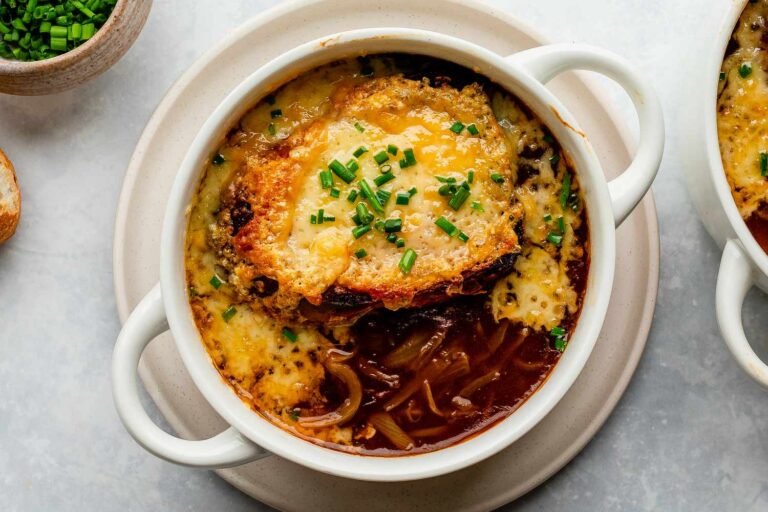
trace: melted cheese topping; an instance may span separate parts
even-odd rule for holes
[[[748,218],[768,200],[768,178],[761,175],[761,154],[768,154],[768,55],[765,50],[768,45],[768,1],[760,0],[754,3],[748,3],[733,34],[733,40],[738,46],[723,62],[718,103],[718,131],[724,167],[734,198],[743,218]]]

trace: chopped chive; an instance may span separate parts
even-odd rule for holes
[[[469,196],[470,192],[464,187],[459,187],[447,204],[454,210],[458,210],[463,204]]]
[[[768,153],[764,152],[760,152],[760,166],[761,176],[768,176]]]
[[[454,194],[456,189],[456,186],[452,184],[445,184],[440,187],[439,187],[438,191],[439,195],[444,196],[450,196]]]
[[[457,121],[450,127],[450,131],[455,132],[453,133],[460,134],[463,130],[465,126],[465,125],[458,121]]]
[[[453,237],[459,233],[459,229],[452,223],[447,219],[442,216],[436,220],[435,223],[437,226],[450,236]]]
[[[456,183],[457,179],[454,177],[448,177],[436,176],[437,181],[441,182],[442,183]]]
[[[365,130],[365,128],[358,122],[357,121],[354,125],[355,128],[358,132],[363,133]]]
[[[560,201],[562,208],[566,208],[568,199],[571,193],[571,174],[566,172],[563,182],[562,189],[560,195]]]
[[[475,172],[471,170],[468,172],[467,181],[470,184],[472,184],[474,180],[474,176]]]
[[[351,183],[355,178],[354,173],[345,167],[342,163],[335,159],[328,164],[329,169],[341,179],[347,183]]]
[[[354,159],[351,159],[347,162],[346,167],[349,171],[355,173],[358,169],[359,171],[359,166],[358,162]]]
[[[276,135],[276,127],[274,123],[269,123],[268,127],[268,131],[270,135]]]
[[[549,144],[553,144],[555,143],[555,139],[551,136],[552,135],[548,133],[543,136],[543,141],[548,143]]]
[[[543,218],[544,221],[548,223],[549,222],[553,219],[552,218],[551,214],[546,214]]]
[[[361,224],[366,225],[371,223],[374,219],[374,215],[369,212],[364,203],[358,203],[356,206],[356,212]]]
[[[378,153],[373,157],[376,163],[380,165],[389,160],[389,157],[386,151],[382,151]]]
[[[739,74],[742,78],[746,78],[750,76],[752,73],[752,65],[749,63],[743,63],[739,68]]]
[[[380,202],[381,202],[382,206],[386,206],[386,205],[389,200],[391,196],[391,192],[384,190],[380,189],[376,191],[376,195]]]
[[[405,168],[413,166],[417,163],[413,149],[410,148],[403,151],[404,158],[399,161],[400,168]]]
[[[287,338],[291,343],[295,343],[298,339],[298,336],[293,330],[288,327],[283,327],[282,331],[281,332],[283,337]]]
[[[467,126],[467,128],[468,132],[472,135],[475,136],[479,134],[479,130],[477,128],[475,124],[471,124]]]
[[[271,118],[274,119],[282,117],[283,114],[281,109],[278,108],[271,111],[270,114]]]
[[[379,231],[382,232],[384,232],[384,221],[382,220],[377,220],[374,225],[374,228]]]
[[[358,214],[354,214],[351,218],[353,222],[354,222],[356,226],[359,226],[363,224]]]
[[[460,187],[465,189],[468,191],[470,190],[470,186],[468,182],[467,181],[463,181],[460,186]]]
[[[564,328],[557,326],[558,327],[553,327],[550,332],[552,336],[563,336],[566,332]]]
[[[347,197],[347,201],[352,202],[353,202],[357,199],[358,193],[359,192],[355,189],[352,189],[349,193]]]
[[[471,208],[476,211],[480,212],[484,212],[485,211],[481,203],[477,201],[473,201],[471,205]]]
[[[367,252],[364,248],[360,248],[354,253],[357,258],[360,259],[361,259],[367,256]]]
[[[369,225],[360,225],[362,226],[357,226],[352,229],[353,238],[358,239],[371,230],[371,226]]]
[[[317,217],[317,222],[318,224],[322,224],[324,221],[325,217],[324,212],[324,208],[323,210],[322,208],[318,210]]]
[[[382,174],[378,176],[374,179],[374,183],[379,187],[380,187],[392,180],[395,179],[395,175],[391,172],[387,172],[389,173]]]
[[[367,179],[363,178],[360,183],[361,192],[368,201],[373,210],[379,213],[384,213],[384,209],[378,197],[374,193]]]
[[[457,236],[459,240],[465,243],[469,240],[469,236],[465,233],[463,231],[459,231],[458,235]]]
[[[392,171],[392,166],[389,164],[385,164],[380,166],[379,170],[383,175]]]
[[[557,234],[553,232],[550,232],[547,236],[547,240],[551,243],[558,246],[562,243],[563,237],[563,235]]]
[[[410,200],[410,194],[401,192],[399,192],[396,196],[396,204],[399,205],[408,205]]]
[[[416,260],[417,256],[416,252],[412,249],[408,248],[405,252],[402,257],[399,263],[399,267],[403,274],[409,274]]]
[[[218,276],[218,275],[214,274],[211,278],[209,282],[213,288],[218,290],[224,283]]]
[[[565,234],[566,230],[565,221],[564,217],[560,216],[558,219],[558,225],[560,233],[561,234]]]
[[[554,167],[556,167],[560,161],[561,158],[559,153],[555,153],[549,160],[551,165]]]
[[[564,337],[559,337],[555,339],[555,347],[557,351],[563,352],[565,349],[567,345],[567,339]]]
[[[236,308],[232,305],[231,304],[228,308],[223,311],[222,316],[225,322],[229,322],[230,319],[234,317],[237,312]]]
[[[405,246],[405,240],[402,238],[398,238],[395,243],[395,244],[397,248],[401,248]]]
[[[328,189],[333,187],[333,176],[330,170],[324,170],[319,173],[319,177],[322,189]]]
[[[331,188],[330,192],[330,196],[334,198],[339,198],[340,196],[340,191],[339,189],[334,187],[335,188]]]
[[[387,219],[384,224],[384,231],[388,233],[394,233],[402,231],[402,219],[396,218],[394,219]]]
[[[61,51],[67,51],[67,42],[66,38],[62,37],[51,37],[50,46],[52,50]]]
[[[335,216],[328,215],[324,215],[323,219],[325,223],[326,222],[335,222],[336,219]]]
[[[720,72],[719,76],[719,80],[722,81],[724,81],[726,78],[726,73],[724,72]]]
[[[411,187],[413,188],[409,189],[408,194],[412,197],[417,194],[417,188],[415,187]]]
[[[504,178],[501,174],[497,173],[492,173],[490,176],[491,180],[498,184],[504,183]]]
[[[386,238],[386,240],[390,243],[395,244],[397,240],[397,235],[394,233],[389,233]]]
[[[311,216],[310,214],[310,223],[314,225],[318,223],[317,215],[316,214],[312,214]]]
[[[387,147],[387,152],[394,156],[395,155],[397,154],[398,150],[397,146],[390,144]]]
[[[226,161],[223,155],[219,154],[217,154],[213,157],[212,161],[213,165],[214,165],[218,166],[222,164]]]
[[[368,150],[366,147],[362,146],[360,146],[353,154],[354,157],[358,158],[368,151]]]

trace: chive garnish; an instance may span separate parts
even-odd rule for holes
[[[357,121],[354,125],[355,128],[358,132],[363,133],[365,130],[365,128],[358,122]]]
[[[317,222],[318,224],[322,224],[323,223],[325,218],[324,211],[323,209],[319,209],[316,218],[317,216]]]
[[[345,167],[342,163],[335,159],[328,164],[329,169],[341,179],[347,183],[351,183],[355,178],[354,173]]]
[[[360,248],[354,253],[357,258],[360,259],[365,258],[363,257],[367,256],[367,252],[364,248]]]
[[[473,183],[474,177],[475,172],[471,170],[468,172],[467,181],[470,185],[471,184]]]
[[[368,181],[365,178],[360,181],[360,185],[361,191],[366,199],[367,199],[372,209],[378,213],[384,213],[384,209],[378,197],[374,193]]]
[[[347,162],[346,167],[349,171],[353,173],[359,170],[359,166],[358,162],[354,159],[351,159]]]
[[[403,151],[404,158],[399,161],[400,168],[405,168],[413,166],[417,163],[413,149],[410,148]]]
[[[339,189],[334,187],[335,188],[331,188],[330,192],[330,196],[334,198],[339,198],[340,196],[340,191]]]
[[[282,117],[283,114],[281,109],[278,108],[271,111],[270,114],[271,118],[274,119]]]
[[[459,229],[452,223],[447,219],[442,216],[435,221],[436,225],[451,237],[455,236],[459,233]]]
[[[211,278],[209,282],[213,288],[218,290],[224,283],[218,276],[218,275],[214,274]]]
[[[555,139],[548,133],[543,136],[543,141],[548,143],[549,144],[553,144],[555,143]]]
[[[484,212],[485,211],[481,203],[477,201],[473,201],[471,205],[471,208],[476,211],[480,212]]]
[[[408,194],[412,197],[417,194],[417,188],[415,187],[411,187],[413,188],[409,189]]]
[[[739,74],[742,78],[746,78],[750,76],[752,73],[752,65],[749,63],[743,63],[739,68]]]
[[[357,198],[358,194],[357,190],[353,189],[348,193],[347,200],[350,202],[354,202]]]
[[[456,183],[457,179],[454,177],[448,177],[436,176],[437,181],[441,182],[442,183]]]
[[[764,176],[768,176],[768,153],[764,152],[760,152],[760,166],[761,176],[766,177]]]
[[[220,154],[216,154],[213,158],[212,161],[213,165],[214,165],[218,166],[224,164],[225,160],[224,156]]]
[[[568,199],[571,193],[571,177],[570,173],[566,173],[564,178],[563,185],[560,195],[560,202],[562,207],[566,209]]]
[[[551,329],[550,334],[554,340],[556,350],[563,352],[567,345],[567,334],[565,329],[558,326]]]
[[[314,225],[318,223],[317,215],[315,214],[311,214],[310,217],[310,223]]]
[[[554,233],[555,232],[550,232],[547,236],[547,240],[551,243],[558,246],[562,243],[563,237],[563,235]]]
[[[558,225],[560,232],[560,234],[565,234],[566,229],[564,217],[560,216],[558,219]]]
[[[381,202],[382,206],[386,206],[386,205],[389,200],[391,196],[391,192],[384,190],[380,189],[376,191],[376,195],[380,202]]]
[[[397,146],[390,144],[387,147],[387,152],[394,156],[395,155],[397,154],[398,150]]]
[[[273,136],[276,135],[276,127],[274,123],[269,123],[268,128],[268,133]]]
[[[389,233],[386,238],[386,240],[390,243],[395,244],[397,240],[397,235],[394,233]]]
[[[379,231],[382,232],[384,232],[384,221],[382,220],[377,220],[374,225],[374,228]]]
[[[472,135],[475,136],[479,134],[479,130],[477,128],[475,124],[471,124],[467,126],[467,128],[468,132]]]
[[[399,205],[408,205],[410,200],[411,195],[408,193],[399,192],[396,196],[396,204]]]
[[[330,189],[333,185],[333,179],[332,174],[330,170],[324,170],[319,173],[319,177],[322,189]]]
[[[375,178],[374,179],[374,183],[379,187],[396,178],[392,172],[388,172],[380,175]]]
[[[726,73],[724,72],[720,72],[719,76],[719,80],[722,81],[724,81],[726,78]]]
[[[465,125],[458,121],[457,121],[450,127],[450,131],[455,132],[453,133],[460,134],[463,130],[465,126]]]
[[[465,243],[469,240],[469,236],[465,233],[463,231],[459,231],[457,238],[461,241]]]
[[[229,307],[222,312],[222,318],[223,318],[225,322],[229,322],[229,320],[233,317],[234,317],[237,312],[236,308],[232,305],[229,306]]]
[[[555,153],[549,160],[552,167],[556,167],[560,161],[561,158],[559,153]]]
[[[395,244],[397,248],[401,248],[405,246],[405,240],[402,238],[398,238],[395,243]]]
[[[387,233],[396,233],[402,231],[402,219],[397,218],[395,219],[387,219],[384,224],[384,231]]]
[[[457,187],[453,184],[445,184],[440,187],[439,187],[438,191],[439,195],[444,196],[450,196],[454,194],[456,190]]]
[[[371,230],[371,226],[369,225],[360,225],[362,226],[357,226],[352,229],[353,238],[358,239]]]
[[[412,249],[408,248],[405,252],[402,257],[399,263],[399,267],[403,274],[409,274],[416,260],[417,256],[416,252]]]
[[[298,339],[298,335],[293,330],[288,327],[283,327],[282,331],[282,336],[289,340],[291,343],[295,343]]]
[[[371,223],[374,219],[374,215],[369,212],[364,203],[358,203],[356,206],[356,214],[359,219],[361,224],[366,225]]]
[[[548,223],[549,222],[553,219],[552,218],[551,214],[546,214],[543,218],[544,221]]]
[[[353,154],[354,157],[358,158],[368,151],[368,150],[366,147],[362,146],[360,146]]]
[[[388,173],[392,171],[392,166],[389,164],[383,164],[385,165],[381,165],[379,169],[380,173],[384,174]]]
[[[469,196],[470,192],[464,187],[459,187],[447,204],[454,210],[458,210],[463,204]]]
[[[379,153],[375,154],[373,158],[374,158],[375,162],[380,165],[389,160],[389,157],[386,151],[380,151]]]
[[[499,184],[503,183],[505,181],[503,176],[501,174],[497,173],[492,173],[490,176],[491,180]]]

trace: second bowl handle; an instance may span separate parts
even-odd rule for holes
[[[726,244],[722,258],[717,280],[716,295],[716,311],[721,333],[726,343],[739,365],[750,377],[763,386],[768,388],[768,366],[757,355],[747,339],[743,326],[742,315],[743,303],[747,293],[754,285],[753,267],[740,242],[731,238]]]
[[[126,321],[119,335],[114,349],[112,365],[113,381],[113,396],[117,411],[126,428],[138,443],[153,454],[171,462],[194,467],[211,468],[220,468],[236,466],[264,457],[270,453],[246,439],[232,427],[207,440],[185,440],[166,433],[155,424],[144,409],[139,397],[137,369],[142,353],[154,338],[168,329],[160,287],[158,283],[137,306]]]
[[[665,128],[661,105],[653,87],[637,73],[626,60],[608,51],[592,46],[577,44],[554,44],[529,49],[510,56],[507,61],[517,66],[540,82],[546,83],[561,73],[571,70],[587,70],[600,73],[615,81],[626,90],[632,101],[638,114],[640,133],[638,149],[632,162],[622,174],[609,183],[609,188],[616,226],[620,225],[642,199],[649,189],[658,171],[664,150]]]

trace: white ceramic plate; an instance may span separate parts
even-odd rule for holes
[[[286,510],[400,510],[491,509],[515,499],[550,477],[582,449],[607,418],[630,380],[643,349],[654,310],[658,279],[658,234],[653,200],[649,197],[618,231],[616,280],[606,323],[589,363],[567,396],[534,430],[499,455],[461,472],[416,483],[376,484],[346,480],[317,473],[273,456],[239,468],[218,471],[220,475],[243,491],[268,504]],[[173,86],[146,127],[128,169],[118,211],[114,248],[114,272],[118,308],[122,320],[158,279],[160,224],[174,174],[202,123],[230,90],[255,69],[277,55],[306,41],[339,31],[375,26],[415,27],[456,35],[504,55],[544,43],[543,37],[502,12],[473,2],[454,0],[389,0],[387,8],[351,0],[315,0],[287,3],[247,23],[201,59]],[[190,380],[168,334],[155,341],[145,354],[140,374],[149,392],[173,428],[184,437],[199,438],[219,432],[224,425]],[[553,80],[551,87],[588,133],[605,170],[611,177],[624,168],[630,159],[622,125],[618,124],[598,99],[602,95],[575,73]]]

